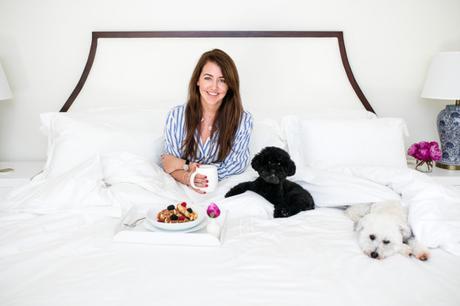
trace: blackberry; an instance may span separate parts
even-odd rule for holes
[[[178,216],[173,214],[174,215],[171,215],[170,219],[174,221],[179,219]]]
[[[166,208],[169,210],[174,210],[175,208],[175,206],[174,205],[170,205]]]
[[[187,210],[189,213],[193,213],[193,212],[192,208],[188,208]]]

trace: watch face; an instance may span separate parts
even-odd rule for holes
[[[188,164],[184,164],[183,166],[183,170],[188,171],[189,169],[189,165]]]

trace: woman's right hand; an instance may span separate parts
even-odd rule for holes
[[[197,188],[192,187],[191,184],[190,180],[191,176],[196,170],[200,165],[201,164],[195,163],[191,163],[189,171],[190,175],[189,174],[187,180],[186,184],[190,186],[193,190],[201,194],[205,194],[206,192],[201,190]],[[206,176],[202,174],[196,174],[194,178],[194,184],[196,187],[203,188],[208,186],[208,181]]]

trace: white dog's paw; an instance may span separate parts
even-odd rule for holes
[[[414,255],[417,259],[422,261],[426,261],[430,258],[430,254],[428,250],[424,250],[426,251],[422,251],[415,253],[414,254]]]
[[[429,251],[426,247],[416,240],[416,239],[413,238],[409,240],[408,243],[412,250],[412,255],[416,257],[419,260],[423,261],[427,261],[430,257],[431,256]]]

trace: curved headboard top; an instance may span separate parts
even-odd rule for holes
[[[346,53],[342,32],[268,31],[246,31],[194,32],[182,31],[180,32],[93,32],[90,53],[82,75],[77,85],[60,111],[65,112],[71,108],[76,111],[105,107],[120,107],[129,106],[169,108],[186,102],[188,83],[197,60],[203,52],[216,48],[222,49],[232,57],[236,64],[240,75],[241,94],[245,108],[254,113],[258,112],[275,117],[313,110],[351,110],[364,109],[375,112],[359,87],[353,75]]]

